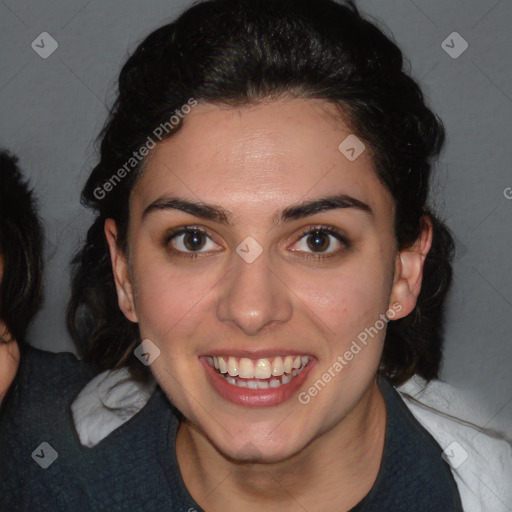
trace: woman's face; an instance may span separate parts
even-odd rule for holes
[[[394,319],[407,315],[415,304],[398,302],[403,285],[393,232],[394,203],[387,189],[378,181],[368,147],[356,158],[359,149],[351,139],[339,146],[352,132],[332,117],[326,102],[291,99],[237,109],[200,103],[187,117],[180,133],[156,146],[130,199],[129,250],[128,266],[114,246],[115,225],[108,220],[106,227],[116,271],[120,304],[127,317],[139,323],[142,338],[161,351],[150,367],[161,386],[184,415],[225,455],[235,458],[257,456],[269,461],[281,460],[297,452],[342,421],[373,389],[385,334],[387,310]],[[292,365],[302,370],[295,377]]]
[[[20,357],[19,348],[16,342],[12,341],[4,323],[0,320],[0,403],[1,403],[11,384],[16,374],[19,364]],[[4,263],[2,255],[0,255],[0,288],[2,282],[4,267]]]

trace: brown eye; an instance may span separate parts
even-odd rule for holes
[[[290,248],[293,252],[302,253],[306,256],[308,255],[315,255],[315,257],[325,257],[334,256],[341,253],[351,247],[349,240],[339,231],[332,227],[319,227],[313,227],[303,232],[297,241]]]
[[[328,249],[331,243],[329,237],[329,235],[320,231],[310,233],[307,237],[307,244],[310,249],[315,252],[322,252]]]
[[[170,237],[166,238],[165,245],[170,245],[175,252],[184,253],[188,253],[211,252],[219,249],[219,247],[202,229],[188,228],[183,228],[173,233]]]
[[[206,242],[206,238],[203,232],[197,231],[191,231],[183,235],[183,243],[186,248],[190,251],[195,251],[199,250],[203,248]]]

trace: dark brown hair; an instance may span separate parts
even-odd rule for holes
[[[450,232],[431,210],[427,202],[432,159],[440,152],[444,139],[443,124],[428,107],[418,84],[405,72],[402,53],[393,41],[375,24],[364,18],[351,1],[339,4],[331,0],[211,0],[197,3],[175,21],[154,31],[137,48],[120,72],[117,98],[100,137],[101,145],[100,161],[93,170],[82,192],[82,202],[96,212],[96,218],[88,233],[84,246],[76,257],[68,319],[69,328],[84,357],[100,370],[128,365],[135,376],[144,377],[149,372],[133,355],[133,349],[141,341],[137,325],[129,322],[119,310],[103,225],[106,218],[113,218],[119,226],[119,247],[126,250],[126,232],[129,218],[128,198],[139,174],[141,163],[106,192],[105,185],[116,171],[124,166],[155,129],[190,99],[239,106],[285,95],[326,100],[339,106],[353,132],[371,147],[378,176],[391,193],[396,204],[395,233],[398,249],[408,248],[416,241],[427,216],[433,225],[433,246],[426,259],[422,288],[415,310],[405,318],[388,323],[381,370],[397,385],[416,373],[427,379],[437,377],[442,353],[442,305],[451,281],[451,261],[454,245]],[[182,120],[167,136],[179,131]]]
[[[12,339],[23,343],[29,323],[42,303],[43,245],[43,230],[37,211],[35,199],[17,164],[17,157],[5,151],[0,151],[0,254],[4,260],[4,270],[0,290],[0,318],[5,324]]]

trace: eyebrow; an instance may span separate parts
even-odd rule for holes
[[[276,217],[278,223],[286,221],[297,220],[323,212],[331,210],[352,208],[366,213],[373,216],[374,212],[370,206],[362,201],[345,194],[339,194],[309,201],[287,207],[281,212]],[[206,204],[175,197],[164,197],[156,200],[146,207],[142,215],[143,220],[149,214],[156,211],[169,210],[178,210],[192,215],[201,218],[218,222],[225,225],[229,225],[229,212],[220,206]]]
[[[202,218],[216,221],[222,224],[229,224],[228,218],[229,214],[226,210],[219,206],[213,205],[208,205],[200,202],[196,202],[174,197],[164,197],[159,199],[158,199],[146,207],[142,215],[143,220],[151,212],[165,210],[178,210]]]
[[[362,201],[345,194],[340,194],[321,198],[285,208],[281,214],[279,220],[281,221],[296,220],[329,210],[353,208],[364,212],[374,217],[374,212],[370,206]]]

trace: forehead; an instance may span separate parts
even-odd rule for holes
[[[367,146],[357,158],[351,160],[338,148],[350,136],[348,146],[353,146],[354,137],[348,125],[335,117],[336,113],[332,105],[320,100],[283,99],[240,108],[200,103],[188,114],[180,131],[175,135],[159,143],[148,158],[142,175],[134,191],[136,207],[140,208],[165,195],[179,196],[207,203],[220,204],[229,211],[239,209],[264,211],[274,211],[302,200],[340,193],[348,194],[367,203],[374,209],[389,209],[392,202],[391,197],[376,175],[370,150]]]

